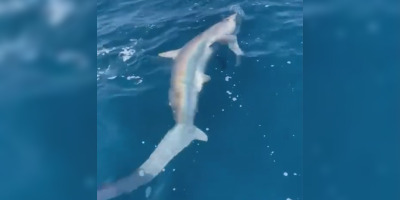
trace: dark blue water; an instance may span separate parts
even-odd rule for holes
[[[246,54],[239,67],[234,67],[235,61],[234,54],[222,46],[217,52],[217,56],[211,59],[206,71],[211,77],[211,81],[204,85],[199,101],[199,111],[196,116],[195,124],[207,133],[209,142],[195,142],[178,155],[155,180],[148,185],[153,189],[148,199],[170,199],[211,200],[230,199],[234,200],[255,199],[302,199],[302,55],[302,30],[303,26],[301,1],[184,1],[174,0],[170,1],[156,0],[148,1],[132,0],[105,1],[101,0],[97,5],[97,130],[97,185],[111,182],[130,173],[145,161],[161,139],[174,124],[171,110],[168,104],[168,93],[172,61],[158,57],[158,53],[182,47],[189,40],[230,14],[232,5],[239,5],[245,14],[238,37],[239,44]],[[147,186],[116,199],[146,199],[144,190]]]
[[[400,155],[400,133],[400,56],[400,25],[398,21],[400,14],[398,7],[400,2],[384,1],[375,2],[371,1],[348,1],[344,2],[334,1],[324,5],[316,4],[312,1],[307,1],[304,11],[304,38],[305,44],[304,53],[304,140],[304,178],[304,199],[322,199],[326,200],[355,199],[371,200],[380,199],[400,199]]]
[[[1,1],[0,6],[0,148],[0,200],[21,200],[25,199],[38,200],[78,200],[95,198],[96,180],[96,84],[95,72],[96,54],[95,48],[96,44],[96,6],[87,1]]]

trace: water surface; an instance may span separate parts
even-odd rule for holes
[[[231,5],[238,5],[243,9],[245,14],[238,37],[239,44],[246,54],[239,67],[234,67],[235,61],[234,55],[225,47],[220,48],[210,62],[206,71],[211,77],[211,81],[204,85],[199,101],[199,111],[196,116],[195,124],[209,135],[209,141],[205,143],[196,141],[175,158],[157,178],[148,185],[152,189],[147,199],[167,200],[171,199],[210,200],[230,199],[234,200],[255,199],[302,199],[302,73],[302,30],[303,26],[301,1],[201,1],[157,0],[145,1],[141,0],[131,1],[126,0],[110,1],[99,0],[97,6],[97,89],[98,130],[97,141],[97,185],[111,182],[130,173],[146,160],[160,140],[174,124],[171,110],[168,104],[168,93],[172,61],[164,58],[156,57],[158,53],[182,47],[189,40],[230,14]],[[146,186],[117,199],[146,199]]]

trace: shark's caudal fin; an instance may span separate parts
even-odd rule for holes
[[[164,137],[151,155],[137,170],[130,175],[115,182],[105,186],[97,190],[97,200],[106,200],[114,198],[126,193],[131,192],[139,187],[148,183],[156,177],[172,159],[194,140],[208,141],[207,135],[202,131],[193,125],[180,124],[176,124]]]

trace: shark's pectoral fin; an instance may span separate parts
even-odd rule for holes
[[[224,35],[217,39],[216,41],[221,43],[228,44],[228,47],[235,53],[236,57],[236,65],[237,67],[240,63],[240,56],[243,56],[244,54],[242,50],[240,48],[237,41],[237,37],[234,35]]]
[[[203,83],[205,83],[211,80],[211,77],[209,75],[203,74],[202,74],[203,78]]]
[[[210,76],[198,71],[196,71],[195,84],[196,87],[198,92],[200,92],[202,88],[203,84],[211,80]]]
[[[173,50],[157,54],[161,57],[170,58],[175,59],[179,53],[180,51],[180,49],[176,49],[178,50]]]

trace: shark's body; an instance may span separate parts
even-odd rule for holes
[[[210,80],[209,76],[204,74],[206,65],[213,52],[212,44],[216,42],[220,42],[228,45],[231,50],[238,56],[243,55],[243,53],[239,47],[234,33],[237,28],[237,14],[233,14],[208,29],[190,41],[180,49],[159,54],[160,56],[174,59],[171,81],[171,86],[169,94],[170,104],[173,110],[176,125],[168,132],[148,159],[133,173],[129,176],[124,178],[97,191],[97,200],[110,199],[116,197],[124,193],[128,193],[149,182],[160,173],[169,162],[195,139],[203,141],[208,141],[208,136],[194,125],[194,119],[197,108],[198,95],[201,90],[204,83]]]

